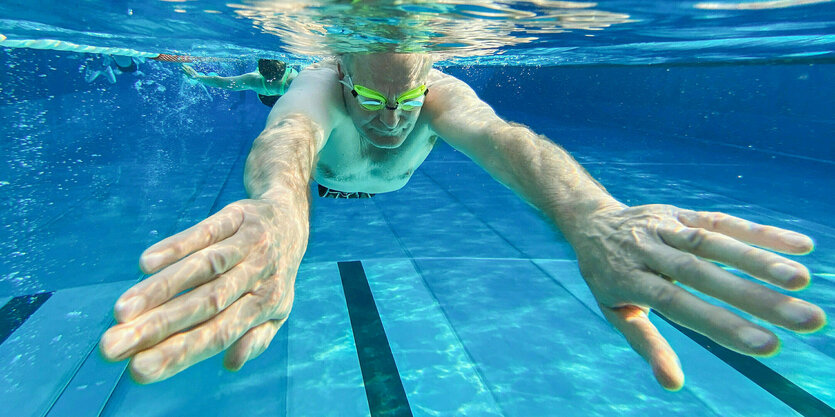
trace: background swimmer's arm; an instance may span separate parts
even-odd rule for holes
[[[780,293],[749,279],[739,277],[707,260],[713,260],[745,272],[753,278],[790,290],[803,289],[810,281],[809,271],[801,264],[758,247],[791,254],[806,254],[814,245],[809,237],[790,231],[757,224],[722,213],[697,212],[666,205],[625,206],[614,199],[564,150],[522,126],[504,122],[461,81],[446,76],[433,84],[422,114],[441,137],[474,160],[494,177],[539,209],[558,226],[575,250],[581,272],[606,319],[621,332],[635,351],[650,364],[658,382],[667,389],[676,390],[683,386],[684,377],[676,354],[648,318],[649,308],[656,309],[672,320],[709,337],[727,348],[749,355],[772,355],[778,351],[779,341],[773,332],[728,310],[707,302],[675,284],[680,284],[727,303],[776,325],[798,332],[811,332],[819,329],[827,322],[823,310],[807,302]]]
[[[201,74],[188,65],[183,64],[182,67],[184,73],[189,77],[207,86],[226,89],[236,91],[252,90],[259,94],[268,95],[273,95],[264,88],[263,78],[258,71],[231,77],[225,77]]]

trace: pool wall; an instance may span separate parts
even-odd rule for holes
[[[835,142],[829,139],[835,130],[835,77],[830,76],[835,67],[831,64],[777,64],[767,65],[643,66],[580,66],[533,68],[519,67],[451,69],[450,72],[470,80],[479,95],[498,109],[514,115],[520,111],[558,120],[565,124],[596,124],[634,131],[666,135],[673,141],[688,138],[702,140],[708,143],[733,146],[759,151],[776,152],[831,162],[835,161]]]

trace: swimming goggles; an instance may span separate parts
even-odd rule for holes
[[[345,74],[344,77],[340,82],[351,89],[352,95],[357,99],[360,106],[369,111],[377,111],[386,108],[390,110],[394,110],[400,108],[405,111],[411,111],[422,106],[424,102],[424,97],[429,91],[425,84],[409,90],[403,93],[398,96],[393,107],[387,105],[388,100],[385,95],[375,90],[359,85],[354,85],[349,75]]]

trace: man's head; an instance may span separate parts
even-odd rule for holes
[[[339,65],[339,77],[343,80],[350,76],[351,84],[362,86],[380,93],[385,99],[385,104],[380,110],[370,110],[363,106],[347,86],[343,88],[347,111],[359,132],[375,146],[382,148],[395,148],[401,145],[413,128],[420,113],[421,106],[411,106],[398,104],[398,98],[402,98],[404,93],[417,88],[425,84],[433,62],[429,54],[378,53],[380,54],[348,54],[340,56]]]
[[[280,80],[284,74],[286,68],[286,64],[281,61],[269,59],[258,59],[258,70],[261,75],[269,82]]]

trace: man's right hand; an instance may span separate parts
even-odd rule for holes
[[[308,222],[306,215],[290,205],[269,200],[242,200],[231,204],[219,212],[189,229],[155,244],[142,254],[139,265],[145,273],[154,275],[132,287],[119,298],[114,309],[118,324],[106,331],[100,342],[100,349],[106,359],[115,361],[131,358],[130,369],[134,379],[141,383],[156,382],[167,378],[226,349],[224,365],[229,370],[239,370],[245,362],[258,356],[264,351],[289,315],[293,303],[295,277],[307,244]]]

